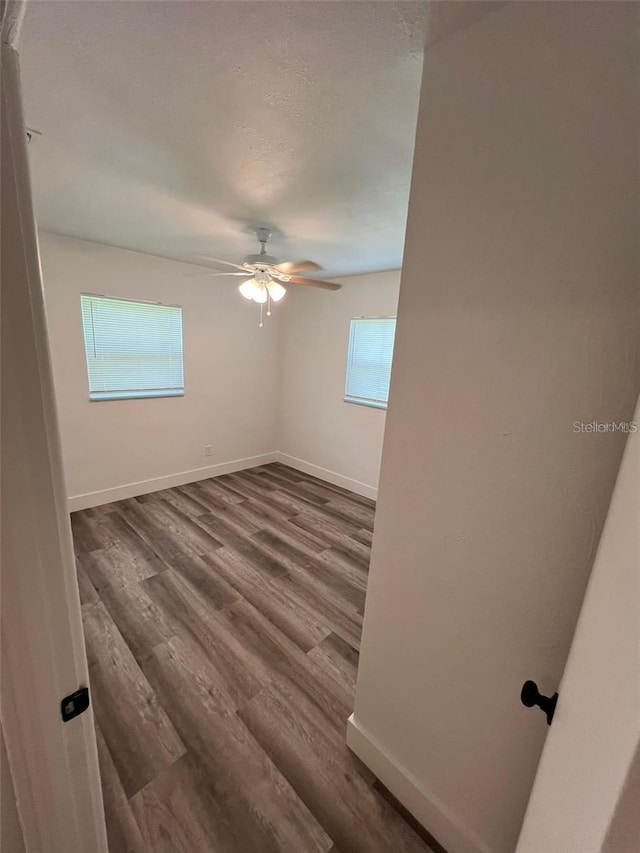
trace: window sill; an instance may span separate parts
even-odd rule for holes
[[[387,403],[379,401],[372,401],[347,397],[343,397],[344,402],[367,407],[376,409],[385,410],[387,409],[388,405]]]
[[[179,390],[162,390],[122,392],[98,392],[94,394],[90,394],[89,401],[94,402],[143,399],[170,397],[180,397],[184,396],[184,389]]]

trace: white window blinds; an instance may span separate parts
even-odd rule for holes
[[[346,375],[345,401],[381,408],[387,407],[396,322],[396,318],[355,318],[351,320]]]
[[[82,294],[81,299],[82,316],[90,395],[90,400],[107,400],[184,395],[182,324],[182,311],[180,307]]]

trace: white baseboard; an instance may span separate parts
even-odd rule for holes
[[[194,469],[161,477],[127,484],[95,492],[68,497],[68,507],[70,512],[97,506],[116,501],[134,497],[165,489],[246,469],[263,465],[277,461],[278,454],[273,452]]]
[[[68,509],[72,512],[142,495],[156,491],[267,464],[278,461],[291,467],[374,500],[377,498],[377,489],[361,482],[281,452],[273,452],[244,458],[201,468],[193,469],[157,478],[130,483],[94,492],[68,497]]]
[[[359,481],[324,468],[285,453],[279,451],[276,453],[277,461],[315,477],[346,489],[373,500],[377,499],[377,488],[363,483]]]
[[[405,768],[393,759],[373,737],[359,725],[353,713],[348,721],[346,740],[349,747],[375,775],[380,781],[439,843],[450,853],[494,853],[450,812],[438,798],[432,794]]]

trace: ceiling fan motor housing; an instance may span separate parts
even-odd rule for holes
[[[277,257],[266,254],[250,254],[245,257],[245,263],[258,266],[259,267],[264,267],[274,265],[277,263]]]

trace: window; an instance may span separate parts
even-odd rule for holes
[[[353,318],[350,327],[345,390],[345,401],[385,409],[387,408],[396,319],[392,318]]]
[[[154,303],[119,299],[83,294],[81,298],[82,316],[90,396],[90,400],[108,400],[173,396],[184,395],[182,328],[182,311],[180,307]]]

